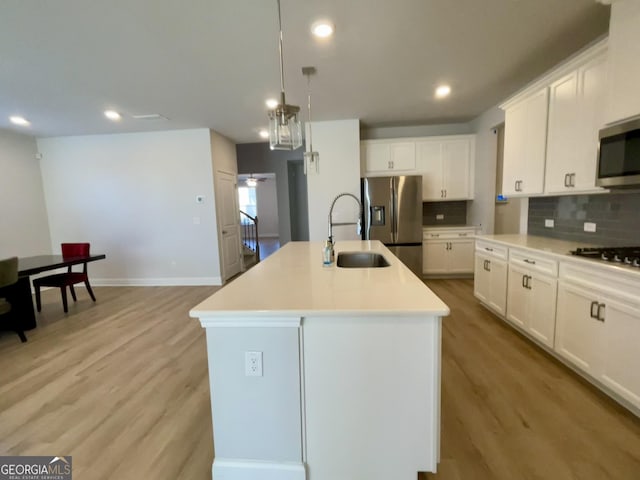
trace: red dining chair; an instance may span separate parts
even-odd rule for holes
[[[41,312],[41,304],[40,287],[56,287],[61,289],[61,293],[64,312],[68,313],[68,306],[66,289],[68,286],[74,301],[77,301],[74,285],[80,283],[84,283],[91,298],[95,303],[96,299],[89,282],[87,271],[87,264],[85,261],[82,272],[74,272],[70,265],[67,272],[38,278],[33,280],[36,296],[36,301],[37,311]],[[82,257],[90,256],[90,243],[62,243],[61,245],[63,258]]]

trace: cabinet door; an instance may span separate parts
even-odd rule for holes
[[[523,154],[524,162],[522,165],[523,174],[521,188],[521,193],[528,195],[542,193],[544,185],[545,158],[546,150],[547,121],[548,105],[548,88],[544,89],[527,99],[526,104],[526,124],[525,145]]]
[[[581,121],[579,117],[578,98],[578,72],[574,71],[555,82],[550,86],[548,132],[545,188],[545,192],[561,192],[573,189],[570,185],[570,175],[579,158],[578,132],[578,125]],[[592,174],[595,175],[595,166]],[[596,135],[593,140],[598,140]]]
[[[608,103],[606,123],[613,123],[637,115],[640,110],[640,92],[638,88],[640,84],[640,36],[640,2],[634,1],[619,1],[612,3],[611,12],[609,42],[609,72],[607,104]]]
[[[526,103],[521,102],[505,110],[505,136],[504,145],[503,176],[502,193],[506,195],[516,195],[520,193],[516,191],[516,182],[521,180],[523,164],[524,164],[524,152],[527,126],[526,117],[527,110]]]
[[[418,168],[422,176],[422,193],[424,201],[438,201],[444,199],[442,152],[442,142],[433,140],[435,141],[424,141],[416,143],[416,149],[418,160]]]
[[[485,255],[476,253],[475,258],[474,281],[474,296],[484,303],[488,305],[491,292],[491,279],[489,270],[486,268],[489,257]]]
[[[529,291],[530,296],[527,319],[527,329],[529,333],[549,347],[553,348],[554,343],[556,315],[557,279],[533,274],[529,282],[531,288]]]
[[[490,282],[490,286],[491,288],[489,300],[489,306],[495,310],[499,314],[504,316],[506,312],[507,288],[507,262],[493,258],[489,258]]]
[[[450,246],[448,268],[449,273],[473,273],[474,267],[475,241],[471,239],[466,240],[453,240],[449,242]]]
[[[443,240],[428,240],[423,242],[423,274],[441,274],[448,273],[448,254],[450,253],[447,248],[450,242]]]
[[[599,379],[623,397],[640,407],[640,304],[634,304],[602,298],[602,314],[600,318],[604,318],[604,352],[603,357],[604,361],[602,375]]]
[[[530,271],[513,265],[509,265],[508,283],[507,292],[507,310],[506,319],[516,325],[524,329],[526,328],[529,306],[529,291],[525,283]]]
[[[467,139],[444,142],[442,147],[443,173],[443,182],[444,198],[447,200],[457,200],[470,198],[469,191],[471,151],[470,150],[470,141]]]
[[[382,143],[378,144],[367,144],[363,146],[366,169],[367,172],[374,171],[382,171],[387,172],[390,168],[390,163],[391,159],[390,154],[390,144],[386,143]]]
[[[598,299],[597,292],[575,287],[560,281],[558,288],[555,340],[555,350],[560,355],[594,377],[599,377],[602,369],[602,346],[604,331],[604,324],[591,316],[593,303],[597,303]]]
[[[606,56],[603,54],[580,68],[578,72],[578,102],[579,110],[576,125],[578,138],[575,147],[578,155],[570,169],[573,174],[571,189],[576,191],[601,190],[595,186],[598,149],[598,133],[603,126],[605,89],[607,77],[607,69]]]
[[[413,142],[401,142],[390,144],[389,149],[391,165],[391,169],[395,171],[400,170],[402,171],[407,170],[415,170],[416,166],[415,143]]]

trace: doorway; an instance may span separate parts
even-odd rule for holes
[[[276,179],[276,173],[262,173],[258,174],[238,174],[238,193],[240,210],[257,219],[258,228],[259,260],[263,260],[272,253],[280,248],[279,225]],[[242,216],[244,222],[248,218]],[[255,245],[251,246],[255,249]]]
[[[304,165],[303,160],[289,160],[287,164],[288,172],[289,202],[291,238],[292,241],[309,241],[308,205],[307,188],[306,176],[304,172]]]

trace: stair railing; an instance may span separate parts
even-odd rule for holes
[[[256,262],[260,262],[260,250],[258,228],[258,220],[257,216],[254,217],[245,212],[240,210],[242,242],[245,247],[254,252],[256,258]]]

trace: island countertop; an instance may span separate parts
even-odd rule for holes
[[[315,316],[333,316],[343,314],[372,316],[387,315],[409,316],[419,314],[438,316],[448,315],[450,310],[438,297],[379,241],[338,241],[335,246],[336,256],[343,251],[370,251],[382,254],[391,266],[378,268],[341,268],[333,264],[329,267],[322,266],[322,242],[290,242],[192,309],[189,316],[196,318],[227,317],[246,317],[303,316],[311,314]]]

